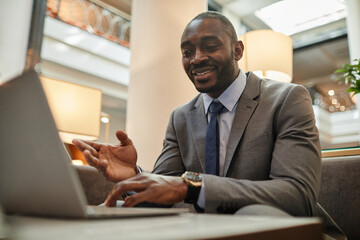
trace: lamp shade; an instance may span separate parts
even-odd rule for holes
[[[293,60],[293,56],[292,41],[290,37],[280,33],[275,32],[271,30],[257,30],[248,32],[240,37],[244,44],[244,52],[243,57],[239,62],[240,68],[245,72],[252,71],[260,77],[264,77],[285,82],[291,82],[292,78]]]
[[[49,104],[51,110],[61,138],[65,143],[71,143],[72,139],[77,138],[88,140],[95,140],[98,138],[100,129],[100,118],[102,93],[100,90],[84,86],[58,80],[57,80],[42,76],[41,81],[48,100]]]

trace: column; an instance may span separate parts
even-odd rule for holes
[[[351,61],[357,58],[360,58],[360,0],[346,0],[347,9],[348,13],[347,20],[348,38],[350,55],[350,59]]]
[[[131,54],[129,96],[128,99],[127,110],[126,129],[129,136],[133,141],[138,152],[138,164],[145,170],[152,170],[154,164],[161,151],[167,125],[172,111],[177,107],[192,99],[197,93],[193,85],[183,70],[181,59],[180,40],[183,31],[187,23],[199,13],[207,9],[207,0],[184,0],[180,1],[158,0],[133,0],[132,5],[132,9],[131,42],[130,41]]]

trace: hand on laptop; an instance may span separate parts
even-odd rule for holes
[[[83,152],[86,159],[89,165],[93,166],[99,170],[110,180],[116,182],[135,176],[137,172],[137,168],[136,164],[137,160],[137,153],[135,148],[132,142],[128,137],[126,133],[120,130],[115,133],[120,143],[119,145],[105,144],[88,141],[84,140],[76,139],[73,140],[74,145]]]
[[[111,192],[105,201],[106,206],[111,207],[115,206],[118,199],[126,192],[133,191],[138,192],[134,194],[125,198],[125,203],[122,205],[125,207],[132,207],[140,203],[144,202],[148,202],[160,204],[172,204],[183,201],[187,195],[188,187],[184,182],[181,177],[166,176],[154,174],[146,173],[140,173],[134,177],[120,182],[116,184]]]

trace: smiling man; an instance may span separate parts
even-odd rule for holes
[[[232,24],[221,14],[213,12],[206,12],[198,15],[186,26],[181,39],[182,62],[185,71],[200,94],[191,101],[173,111],[167,129],[162,152],[155,164],[153,173],[140,173],[136,164],[137,154],[132,142],[122,130],[116,132],[120,145],[109,145],[79,140],[74,140],[74,144],[83,151],[89,164],[101,170],[110,180],[118,182],[106,200],[106,206],[115,206],[118,199],[129,191],[137,192],[125,198],[124,206],[131,207],[143,202],[163,204],[174,204],[182,201],[193,204],[198,211],[209,213],[256,214],[278,216],[318,216],[324,219],[326,226],[326,232],[335,237],[341,238],[341,232],[317,202],[320,178],[320,166],[321,160],[319,139],[309,94],[303,86],[259,78],[251,72],[245,73],[239,69],[237,62],[241,59],[243,52],[243,43],[238,41]]]
[[[241,41],[237,41],[237,37],[233,30],[221,31],[218,30],[224,28],[223,22],[216,20],[217,21],[193,20],[187,27],[182,35],[181,44],[181,48],[183,56],[183,66],[188,76],[195,86],[198,91],[202,93],[206,93],[213,98],[219,97],[231,84],[235,80],[239,73],[237,62],[241,59],[243,51],[243,45]],[[231,26],[227,26],[227,28],[231,28]]]

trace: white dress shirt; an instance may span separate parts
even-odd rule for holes
[[[240,70],[238,77],[232,83],[217,99],[219,101],[224,105],[226,109],[220,114],[218,119],[219,123],[219,136],[220,140],[219,151],[219,175],[224,177],[224,166],[227,146],[232,124],[235,114],[236,107],[238,103],[240,97],[246,85],[246,76],[244,72]],[[202,94],[204,104],[205,114],[208,118],[209,122],[212,114],[208,114],[208,110],[209,106],[214,99],[205,93]],[[197,203],[200,208],[205,208],[205,201],[204,180],[202,186]]]

